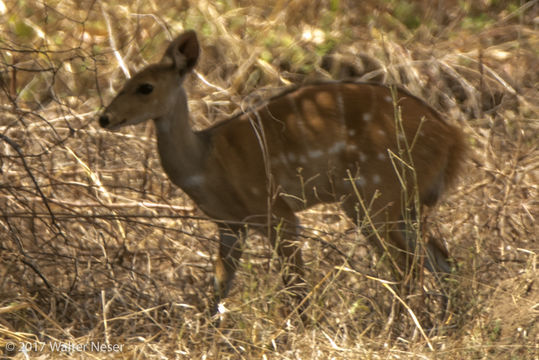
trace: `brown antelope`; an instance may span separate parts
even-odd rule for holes
[[[161,61],[145,68],[130,79],[98,119],[102,127],[111,130],[153,119],[156,127],[158,149],[163,168],[172,182],[178,186],[210,217],[218,221],[220,244],[215,267],[215,291],[213,309],[227,294],[241,255],[246,229],[245,223],[259,223],[258,229],[266,231],[284,264],[284,284],[300,291],[295,293],[300,297],[304,294],[304,266],[296,238],[299,223],[294,213],[319,203],[339,202],[347,215],[355,222],[367,216],[378,249],[387,251],[399,269],[406,271],[411,263],[416,244],[402,227],[403,208],[417,209],[418,205],[432,206],[455,178],[462,160],[464,147],[460,131],[443,120],[439,114],[424,102],[405,91],[374,83],[330,82],[302,86],[284,92],[251,111],[245,112],[200,131],[193,131],[190,126],[187,97],[182,83],[198,61],[199,45],[195,31],[186,31],[171,42]],[[427,255],[422,263],[431,271],[450,272],[446,248],[432,239],[425,246]],[[414,170],[403,175],[402,168]]]

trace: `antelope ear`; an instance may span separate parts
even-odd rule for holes
[[[192,70],[196,64],[199,56],[200,50],[199,45],[195,31],[189,30],[181,34],[170,43],[161,61],[163,63],[169,63],[173,64],[177,71],[182,75]]]

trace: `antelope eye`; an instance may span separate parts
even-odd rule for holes
[[[153,90],[153,85],[146,83],[139,85],[136,91],[137,93],[141,94],[146,95],[150,94]]]

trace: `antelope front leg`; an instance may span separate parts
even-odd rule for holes
[[[217,312],[219,302],[226,297],[229,291],[242,254],[245,231],[239,226],[223,226],[225,225],[219,227],[219,234],[220,238],[219,251],[215,266],[214,291],[213,304],[211,304],[211,315],[213,315]]]

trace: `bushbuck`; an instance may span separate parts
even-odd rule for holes
[[[425,256],[416,256],[417,238],[404,228],[403,214],[405,210],[417,217],[420,207],[434,205],[442,193],[455,179],[464,156],[464,146],[460,130],[446,122],[437,112],[423,101],[404,90],[382,84],[348,81],[327,81],[288,89],[262,104],[200,131],[194,131],[189,124],[188,99],[182,83],[198,61],[200,49],[195,31],[185,31],[170,43],[160,62],[148,66],[129,79],[121,90],[99,117],[100,126],[111,131],[153,119],[161,163],[170,180],[187,194],[205,214],[217,222],[220,239],[218,255],[215,264],[215,291],[211,308],[214,313],[220,301],[227,295],[245,244],[247,228],[259,230],[265,233],[282,261],[284,282],[299,299],[305,296],[304,265],[297,238],[298,220],[295,213],[320,203],[338,202],[346,214],[356,223],[368,219],[365,234],[370,236],[379,251],[386,253],[395,267],[404,273],[418,257],[430,271],[444,273],[451,271],[446,248],[438,240],[430,239],[423,248]]]

